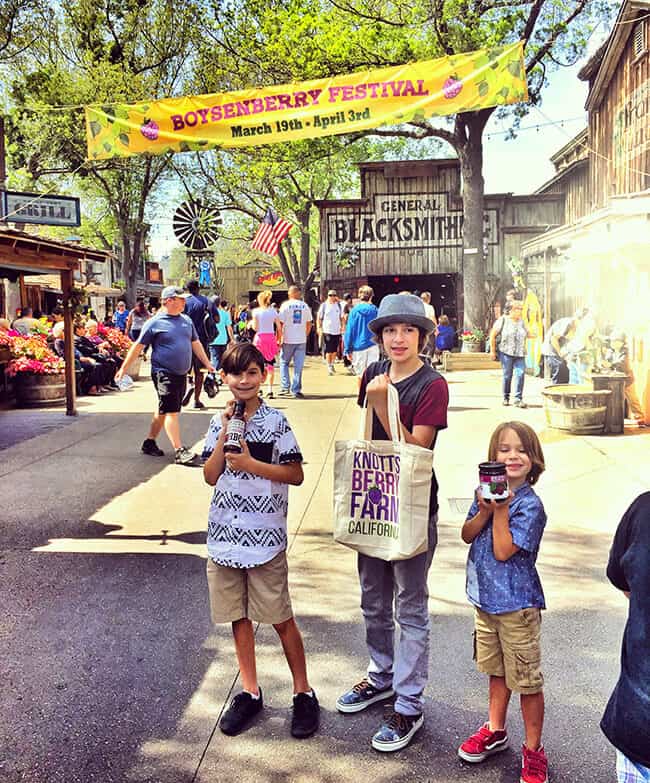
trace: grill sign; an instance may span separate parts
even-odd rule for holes
[[[75,227],[81,225],[80,210],[80,203],[78,198],[65,196],[51,195],[46,196],[32,193],[1,191],[0,219],[14,223],[29,224],[38,224],[58,226]]]
[[[416,249],[461,247],[463,243],[463,210],[449,208],[447,193],[421,194],[375,195],[374,212],[340,213],[328,215],[328,249],[333,253],[340,244],[352,243],[365,250],[382,249],[391,244]],[[488,245],[498,245],[498,209],[486,209],[484,215],[484,234]]]

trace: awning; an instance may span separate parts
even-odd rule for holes
[[[51,275],[45,274],[43,275],[25,275],[24,280],[25,284],[29,286],[38,286],[45,290],[60,294],[62,293],[59,275]],[[88,296],[107,297],[115,297],[123,295],[122,289],[103,286],[93,283],[84,286],[85,291]]]
[[[62,294],[60,275],[42,274],[44,275],[25,275],[24,278],[25,285],[30,286],[38,286],[46,290],[60,294]]]
[[[533,239],[522,244],[521,253],[523,258],[542,255],[547,251],[558,253],[571,252],[588,255],[595,257],[608,256],[626,251],[643,253],[645,258],[650,244],[650,190],[624,196],[612,197],[607,207],[593,212],[574,224],[561,226],[538,235]]]

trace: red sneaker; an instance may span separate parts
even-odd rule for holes
[[[520,783],[548,783],[548,762],[542,745],[539,750],[535,751],[528,749],[524,744],[522,747],[522,770],[520,779]]]
[[[461,759],[471,763],[478,763],[492,755],[505,749],[508,745],[508,736],[505,730],[491,732],[488,722],[481,727],[458,748],[458,754]]]

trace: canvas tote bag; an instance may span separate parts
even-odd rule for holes
[[[388,385],[388,414],[391,440],[371,440],[373,411],[372,406],[365,406],[361,418],[358,440],[340,441],[335,442],[334,487],[334,538],[338,542],[367,555],[388,561],[408,559],[427,550],[430,490],[432,478],[433,452],[423,447],[405,442],[399,417],[399,395],[394,386]]]

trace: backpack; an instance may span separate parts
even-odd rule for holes
[[[219,333],[216,322],[209,308],[206,308],[203,317],[203,328],[208,342],[213,342],[217,337]]]

